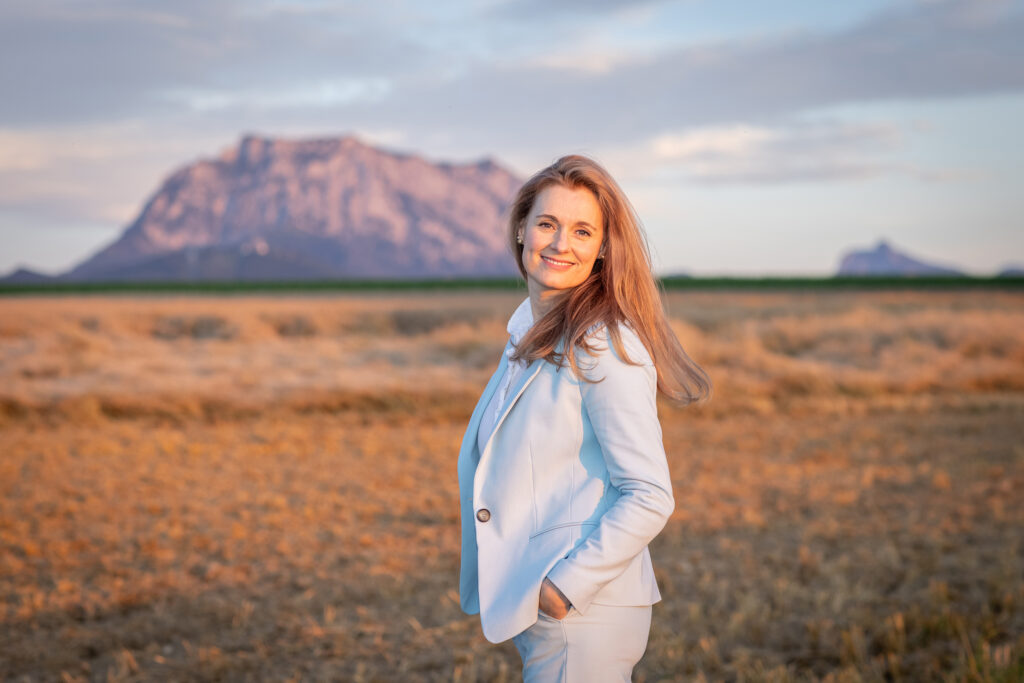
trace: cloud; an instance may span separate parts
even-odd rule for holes
[[[735,42],[711,46],[677,48],[637,62],[624,61],[604,70],[585,71],[541,65],[480,66],[456,81],[422,87],[409,82],[400,96],[416,106],[410,126],[420,130],[456,126],[467,141],[480,147],[499,134],[509,146],[543,148],[638,141],[653,133],[739,120],[772,122],[804,112],[850,103],[953,98],[1003,92],[1021,92],[1024,80],[1024,11],[1002,4],[987,14],[967,11],[957,3],[935,3],[892,11],[843,32]],[[400,114],[384,102],[369,108],[357,104],[349,110],[355,115],[382,118],[394,126]]]
[[[710,126],[656,136],[642,149],[653,164],[654,174],[660,177],[678,177],[691,182],[710,183],[778,183],[860,179],[893,172],[920,175],[917,171],[887,160],[886,156],[897,150],[905,132],[892,125],[833,122],[829,121],[801,121],[778,127],[755,126],[744,124]]]
[[[273,88],[214,88],[192,89],[186,88],[170,89],[158,94],[169,102],[176,103],[196,112],[226,109],[262,110],[286,107],[315,107],[344,105],[361,101],[379,101],[388,95],[392,88],[391,83],[385,78],[342,78],[314,82],[310,81],[288,86]]]
[[[568,33],[564,26],[512,27],[466,10],[453,16],[454,30],[406,2],[389,3],[375,9],[363,5],[279,4],[239,5],[222,0],[176,4],[173,11],[142,11],[123,0],[103,3],[13,3],[0,10],[0,93],[0,125],[114,120],[133,117],[181,117],[207,112],[265,126],[345,122],[345,126],[377,125],[408,130],[411,137],[438,135],[453,129],[478,149],[489,149],[496,134],[515,147],[637,140],[654,132],[740,120],[764,120],[843,103],[957,97],[1024,90],[1024,11],[1014,2],[938,2],[906,4],[842,31],[737,39],[713,45],[687,45],[636,54],[610,45],[603,56],[585,41],[585,22]],[[614,3],[596,3],[607,11]]]
[[[336,105],[300,106],[282,100],[277,107],[256,111],[241,104],[212,112],[219,122],[255,119],[264,129],[299,128],[329,130],[342,122],[349,131],[368,126],[399,130],[419,149],[448,154],[516,155],[544,159],[565,149],[584,151],[604,147],[643,143],[652,136],[743,121],[755,126],[773,127],[830,107],[852,104],[955,99],[1024,91],[1024,11],[1007,3],[982,3],[984,10],[972,9],[977,3],[939,2],[901,6],[848,29],[832,32],[791,34],[633,54],[612,48],[602,61],[583,49],[574,63],[570,44],[536,52],[523,59],[470,60],[453,70],[426,73],[410,69],[392,77],[386,94]],[[847,177],[882,172],[877,167],[856,165],[846,168]]]
[[[0,92],[0,126],[106,121],[141,116],[188,115],[192,102],[168,97],[168,93],[200,93],[262,106],[274,91],[318,93],[322,105],[351,101],[353,88],[375,88],[408,68],[431,68],[432,55],[414,42],[345,6],[355,20],[346,22],[346,15],[325,10],[298,12],[213,0],[207,2],[187,1],[161,12],[138,10],[127,2],[70,3],[15,3],[0,5]],[[308,101],[292,96],[283,101],[307,105]],[[253,96],[253,92],[269,93],[263,98]]]
[[[226,145],[225,134],[206,136],[193,132],[190,137],[172,129],[161,135],[148,124],[140,122],[121,122],[116,124],[19,129],[0,129],[0,209],[48,217],[56,222],[89,221],[124,224],[138,211],[141,200],[155,189],[162,177],[194,155],[192,146],[198,143],[213,151]]]
[[[503,19],[512,18],[535,18],[539,13],[549,18],[553,15],[576,19],[582,14],[602,15],[635,12],[639,8],[662,3],[666,0],[565,0],[553,3],[546,0],[511,0],[494,5],[487,13]]]

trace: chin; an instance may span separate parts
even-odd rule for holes
[[[552,290],[567,290],[575,287],[582,283],[584,279],[570,278],[552,278],[540,280],[540,284],[547,289]]]
[[[586,275],[580,272],[578,268],[571,272],[559,272],[545,267],[543,260],[533,268],[528,269],[528,277],[541,287],[547,290],[566,290],[571,289],[583,283],[586,279]]]

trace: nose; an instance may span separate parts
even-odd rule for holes
[[[559,252],[564,252],[568,251],[569,243],[569,237],[568,230],[564,227],[558,229],[552,242],[552,246]]]

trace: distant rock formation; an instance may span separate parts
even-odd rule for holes
[[[6,276],[0,277],[0,283],[19,284],[31,284],[51,282],[55,280],[54,276],[47,275],[24,267],[18,267]]]
[[[117,240],[58,278],[65,281],[372,279],[509,276],[518,273],[506,244],[503,213],[522,181],[490,159],[468,164],[431,163],[417,156],[381,150],[351,137],[303,140],[284,140],[247,136],[217,158],[197,161],[172,174]]]
[[[923,275],[964,276],[963,272],[953,269],[927,263],[895,250],[884,240],[880,240],[873,249],[861,251],[851,251],[842,256],[837,276],[918,276]]]
[[[996,276],[1001,278],[1006,277],[1024,277],[1024,265],[1009,264],[1000,269]]]

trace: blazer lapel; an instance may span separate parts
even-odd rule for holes
[[[490,451],[490,446],[496,433],[500,428],[506,416],[530,383],[538,373],[545,362],[544,359],[534,359],[521,374],[514,385],[510,387],[509,396],[506,400],[506,404],[498,417],[485,445],[484,451],[481,455],[481,458]]]
[[[494,437],[509,412],[530,383],[536,376],[547,361],[541,357],[532,361],[522,373],[514,386],[510,387],[510,397],[498,418],[485,445],[484,454],[480,454],[482,458],[489,450]],[[565,340],[561,339],[555,347],[556,355],[564,352]],[[567,372],[571,370],[564,368]]]
[[[459,465],[471,464],[475,467],[480,455],[476,452],[478,440],[478,432],[483,413],[497,389],[498,385],[506,370],[508,360],[506,354],[503,352],[499,365],[489,381],[473,412],[460,449]]]

